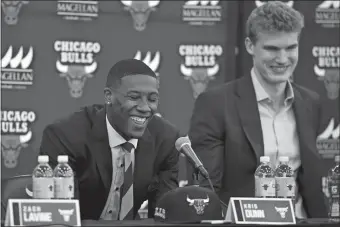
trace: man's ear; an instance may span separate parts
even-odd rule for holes
[[[110,88],[106,87],[104,89],[104,98],[105,104],[111,104],[113,101],[114,95]]]
[[[251,41],[249,37],[246,37],[245,40],[245,47],[247,51],[250,55],[253,55],[254,51],[254,45],[252,41]]]

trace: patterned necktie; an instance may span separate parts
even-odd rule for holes
[[[121,204],[119,220],[133,220],[133,173],[131,155],[132,157],[131,152],[133,148],[134,148],[132,144],[128,142],[125,143],[121,145],[123,147],[126,152],[125,151],[124,164],[125,168],[124,177],[124,181],[121,192]]]

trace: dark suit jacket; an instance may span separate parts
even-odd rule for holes
[[[254,197],[254,173],[259,163],[260,156],[264,156],[264,146],[260,118],[255,92],[250,75],[246,76],[203,93],[197,98],[194,109],[189,134],[193,148],[208,171],[215,187],[222,200],[227,203],[230,197]],[[316,141],[320,111],[318,95],[303,87],[293,84],[295,99],[293,105],[299,139],[301,158],[301,166],[298,173],[299,192],[303,198],[304,204],[308,217],[326,217],[327,215],[321,185],[321,172],[322,164],[316,149]],[[207,181],[203,181],[202,186],[208,185]],[[189,169],[189,174],[193,171]]]
[[[112,178],[112,163],[111,150],[109,146],[105,115],[105,110],[102,105],[95,105],[84,108],[68,117],[46,127],[44,131],[40,151],[41,154],[47,154],[50,158],[50,162],[53,168],[57,165],[57,156],[63,154],[69,156],[69,164],[76,173],[77,187],[76,193],[79,195],[81,214],[82,219],[99,219],[106,202],[110,189]],[[179,136],[179,132],[169,123],[161,118],[154,116],[150,122],[142,138],[139,139],[137,148],[135,152],[134,189],[134,215],[138,217],[138,209],[145,200],[149,199],[149,217],[153,217],[155,202],[162,194],[174,188],[178,187],[178,160],[179,154],[174,145],[176,140]]]

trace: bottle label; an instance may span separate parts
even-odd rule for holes
[[[330,217],[340,217],[339,206],[339,201],[334,201],[331,203],[330,212]]]
[[[255,196],[258,197],[275,197],[275,178],[255,178]]]
[[[295,197],[295,193],[296,185],[294,177],[279,177],[277,178],[276,179],[276,188],[277,196],[280,197]]]
[[[339,182],[330,180],[329,183],[330,196],[333,198],[338,198],[339,196]]]
[[[52,177],[48,178],[46,178],[40,177],[42,178],[33,177],[33,183],[32,187],[33,193],[33,198],[38,199],[50,199],[54,197],[54,184],[53,179]]]
[[[74,198],[74,178],[72,177],[56,177],[58,178],[54,178],[55,182],[55,198],[65,199],[69,199]]]

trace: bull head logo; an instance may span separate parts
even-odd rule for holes
[[[288,185],[287,186],[287,187],[289,190],[290,191],[295,187],[291,184],[290,184]]]
[[[4,165],[8,168],[15,168],[17,165],[17,160],[19,155],[22,148],[25,148],[29,145],[27,144],[31,139],[32,135],[32,131],[28,131],[28,133],[24,135],[2,135],[1,138],[1,145],[2,155],[4,159]]]
[[[263,2],[259,0],[255,0],[255,3],[256,7],[259,7],[267,3],[265,2]],[[289,1],[285,3],[290,7],[293,7],[294,3],[294,1]]]
[[[151,11],[155,11],[157,9],[155,8],[160,2],[160,0],[139,1],[129,1],[121,0],[121,2],[125,5],[124,9],[130,12],[132,16],[135,29],[138,31],[142,31],[146,28],[146,24]]]
[[[269,188],[268,184],[262,184],[262,187],[265,189],[263,190],[267,190]]]
[[[65,222],[69,222],[70,220],[70,216],[73,214],[74,210],[75,209],[68,210],[64,210],[58,209],[58,211],[60,214],[61,215],[62,215]]]
[[[321,69],[316,65],[314,65],[314,71],[316,75],[317,75],[319,80],[323,80],[327,93],[328,98],[332,99],[333,100],[339,97],[339,77],[340,77],[339,73],[339,69]]]
[[[200,215],[204,214],[204,210],[207,205],[209,205],[209,199],[208,194],[206,199],[190,199],[188,195],[187,196],[187,201],[189,204],[189,206],[194,206],[195,209],[197,214]]]
[[[97,69],[97,63],[95,62],[88,66],[74,65],[64,65],[59,62],[61,61],[57,61],[56,63],[56,67],[59,72],[61,72],[60,76],[62,77],[66,77],[70,89],[70,93],[72,97],[77,98],[81,97],[83,92],[83,88],[87,78],[91,78],[93,77],[92,73]]]
[[[1,2],[3,13],[4,11],[5,17],[5,22],[9,25],[16,25],[18,21],[18,15],[23,4],[28,4],[29,1],[3,1]]]
[[[215,75],[218,71],[219,69],[219,65],[217,64],[214,66],[210,68],[188,68],[183,64],[181,64],[180,68],[181,72],[184,76],[184,78],[190,82],[193,92],[193,96],[195,99],[199,96],[198,95],[205,91],[208,85],[209,81],[215,79]]]
[[[280,208],[275,206],[275,210],[279,213],[282,219],[284,219],[286,216],[286,212],[288,211],[288,207]]]

